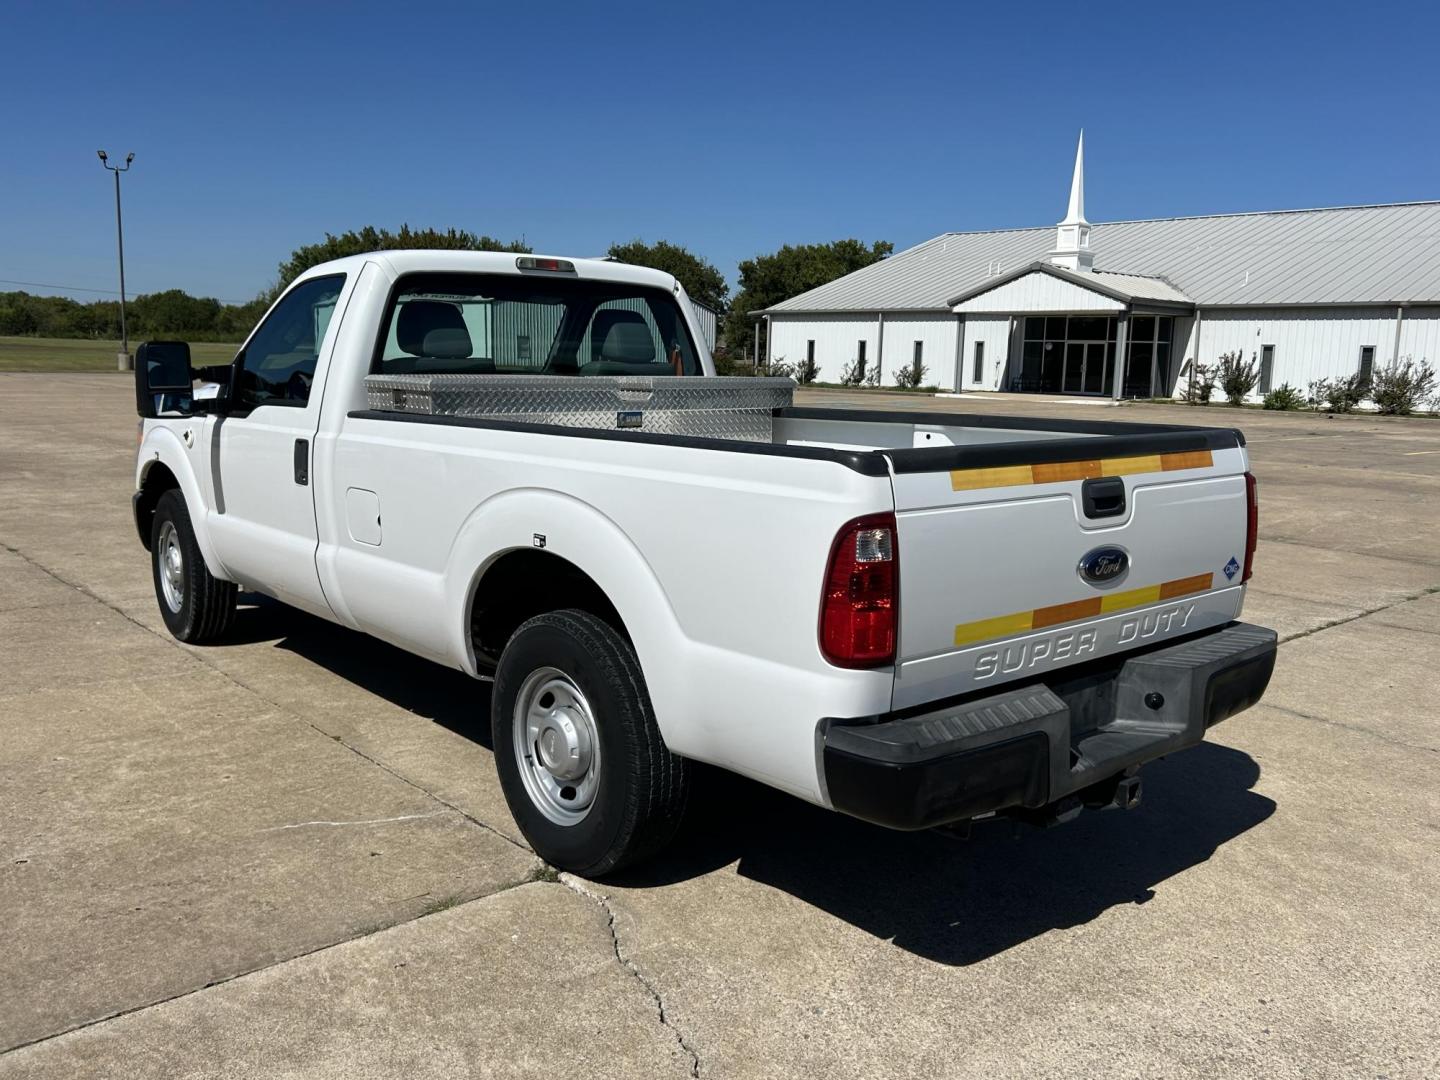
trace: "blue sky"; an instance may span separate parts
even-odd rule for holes
[[[464,227],[563,254],[600,254],[612,241],[670,239],[706,256],[734,282],[737,261],[782,245],[852,236],[908,246],[943,231],[1054,223],[1063,214],[1076,130],[1087,129],[1087,215],[1095,220],[1440,198],[1440,83],[1433,58],[1440,22],[1435,6],[1241,5],[936,4],[520,4],[83,6],[10,1],[0,19],[6,48],[0,71],[0,278],[114,290],[113,190],[93,151],[137,154],[124,183],[130,292],[174,287],[242,302],[273,281],[276,265],[297,245],[364,224]]]

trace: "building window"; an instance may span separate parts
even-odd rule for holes
[[[977,341],[974,345],[973,378],[972,381],[978,384],[983,382],[984,378],[984,341]]]
[[[1273,381],[1273,370],[1275,346],[1272,344],[1262,345],[1259,379],[1259,393],[1263,395],[1271,392]]]
[[[923,342],[918,340],[914,342],[912,361],[914,368],[918,369],[922,365],[923,349]]]
[[[1364,382],[1370,382],[1373,375],[1375,352],[1375,346],[1362,346],[1360,350],[1359,374]]]
[[[867,361],[867,339],[860,339],[857,343],[856,366],[856,373],[860,379],[864,379]]]
[[[1141,398],[1154,396],[1167,397],[1173,392],[1172,367],[1173,317],[1138,315],[1130,319],[1127,349],[1127,358],[1123,374],[1122,393],[1124,397]],[[1106,387],[1111,385],[1107,378]]]
[[[806,351],[806,355],[807,365],[813,365],[815,360],[815,340],[807,340]]]

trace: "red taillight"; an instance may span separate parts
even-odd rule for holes
[[[832,548],[824,585],[819,634],[821,650],[828,661],[838,666],[856,668],[888,665],[895,660],[898,623],[898,553],[895,516],[889,512],[855,519],[841,529]]]
[[[1246,545],[1242,582],[1246,582],[1251,578],[1258,531],[1258,506],[1256,478],[1248,471],[1245,475],[1246,484],[1247,518]]]

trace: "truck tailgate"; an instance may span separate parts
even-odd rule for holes
[[[1242,600],[1249,502],[1241,437],[1234,431],[1198,429],[1183,432],[1006,443],[1002,445],[886,451],[893,473],[900,559],[900,626],[894,707],[898,709],[1019,680],[1040,681],[1047,672],[1224,624],[1238,616]]]

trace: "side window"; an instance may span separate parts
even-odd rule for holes
[[[307,403],[321,345],[345,281],[344,274],[311,279],[293,288],[269,314],[247,344],[241,356],[233,398],[235,412],[242,413],[264,404],[303,406]]]

